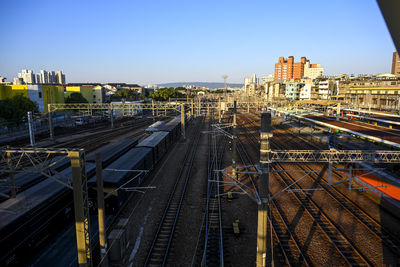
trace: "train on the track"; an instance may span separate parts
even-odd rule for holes
[[[46,244],[64,227],[72,222],[74,217],[73,210],[73,191],[60,183],[37,174],[26,174],[16,178],[16,185],[19,189],[16,198],[8,199],[4,198],[10,193],[6,189],[2,191],[3,198],[0,204],[0,266],[15,266],[24,264],[30,258],[42,247]],[[103,170],[102,174],[104,185],[106,212],[116,213],[127,201],[134,192],[139,190],[134,188],[139,186],[150,172],[163,157],[174,143],[180,138],[181,130],[180,118],[176,117],[170,121],[161,125],[149,132],[143,140],[123,139],[100,150]],[[95,156],[91,155],[86,158],[86,168],[89,192],[89,203],[94,211],[96,206],[96,187]],[[68,184],[72,184],[72,172],[68,159],[55,165],[53,170],[60,172],[59,179]]]

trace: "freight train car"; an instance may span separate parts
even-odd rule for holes
[[[22,192],[34,185],[37,184],[46,179],[46,177],[39,173],[18,173],[14,175],[14,183],[17,194],[18,193]],[[8,186],[8,184],[4,184],[4,185],[0,187],[0,203],[8,199],[11,193],[11,186]],[[66,159],[60,161],[55,164],[50,169],[58,172],[66,168],[70,165],[70,160],[66,158]],[[54,163],[62,157],[56,157],[53,160]],[[49,165],[53,162],[48,162]]]
[[[169,132],[156,132],[151,135],[140,142],[137,146],[138,147],[144,147],[151,148],[153,156],[153,158],[154,166],[160,160],[167,151],[167,150],[171,144],[168,139]]]
[[[133,187],[140,185],[146,173],[144,172],[138,172],[143,170],[150,171],[153,167],[153,156],[151,148],[139,147],[141,148],[133,148],[104,169],[102,173],[104,192],[106,196],[109,195],[105,200],[106,210],[109,212],[114,213],[120,209],[128,198]],[[88,184],[89,188],[89,197],[93,207],[97,196],[96,185],[96,176],[89,180]]]
[[[73,217],[73,201],[72,190],[53,180],[47,179],[19,194],[14,198],[0,203],[0,249],[1,253],[0,260],[0,266],[14,266],[21,265],[60,230],[61,228],[69,223]],[[63,182],[71,184],[72,178],[66,179],[63,177],[72,177],[72,169],[69,167],[61,172]],[[94,174],[95,170],[95,164],[91,163],[86,163],[86,169],[89,176]]]
[[[126,138],[105,147],[97,152],[101,154],[102,166],[103,168],[110,164],[122,155],[124,154],[134,147],[139,143],[136,139]],[[87,157],[87,162],[95,162],[96,158],[96,153],[94,153]]]

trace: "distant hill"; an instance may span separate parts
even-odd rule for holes
[[[212,89],[224,88],[224,83],[220,82],[176,82],[174,83],[170,83],[156,84],[160,87],[179,87],[185,85],[193,85],[201,87],[204,87]],[[235,83],[227,83],[227,86],[230,87],[234,88],[239,87],[239,88],[243,87],[243,84]]]

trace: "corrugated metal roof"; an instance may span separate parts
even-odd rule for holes
[[[154,133],[140,142],[137,146],[138,147],[154,147],[158,145],[169,133],[167,132],[156,132]]]

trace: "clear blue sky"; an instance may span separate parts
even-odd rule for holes
[[[342,0],[328,1],[314,0],[206,1],[175,1],[171,0],[155,1],[150,0],[112,1],[69,0],[65,1],[1,0],[0,32],[2,36],[0,44],[0,76],[5,76],[9,82],[23,68],[32,69],[38,73],[40,69],[53,70],[64,70],[68,82],[126,82],[139,84],[189,81],[222,81],[221,74],[229,75],[228,82],[243,82],[244,77],[253,73],[262,76],[273,73],[274,64],[280,56],[295,56],[295,60],[305,55],[312,62],[324,65],[326,74],[346,73],[350,74],[390,72],[392,55],[395,48],[375,0]]]

